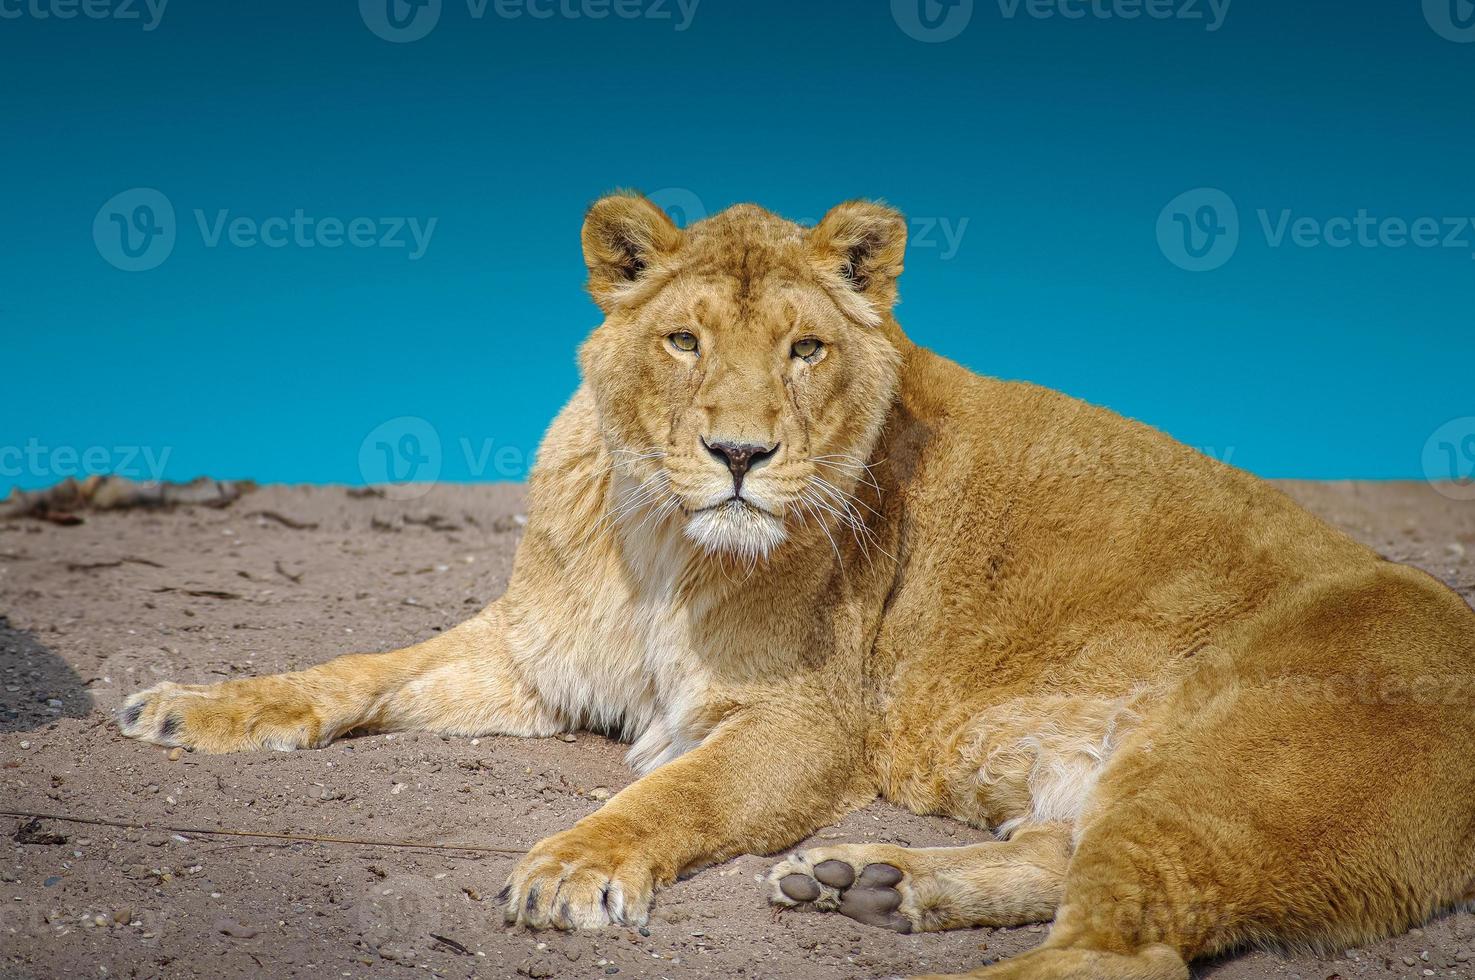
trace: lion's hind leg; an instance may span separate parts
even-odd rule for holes
[[[1060,900],[1069,853],[1069,832],[1061,823],[1022,829],[1009,840],[956,847],[916,848],[866,844],[829,846],[797,852],[775,866],[768,879],[769,900],[782,907],[800,906],[839,912],[862,923],[903,932],[936,931],[982,925],[1000,927],[1051,920]]]
[[[1429,589],[1408,589],[1399,570],[1316,597],[1247,638],[1257,646],[1199,673],[1154,710],[1103,771],[1080,822],[1054,925],[1040,949],[970,975],[985,978],[1156,980],[1188,977],[1186,962],[1255,945],[1336,950],[1396,934],[1469,899],[1475,873],[1475,709],[1445,688],[1420,696],[1424,678],[1468,673],[1475,662],[1475,622],[1463,608],[1447,619],[1433,613],[1460,600]],[[1359,672],[1356,677],[1338,672],[1342,663]]]

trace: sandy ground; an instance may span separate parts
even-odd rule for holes
[[[112,821],[134,827],[0,817],[8,855],[0,861],[0,974],[7,977],[244,975],[407,976],[415,969],[446,976],[661,977],[727,976],[856,978],[969,968],[1039,943],[1044,927],[899,937],[834,915],[770,912],[756,884],[772,859],[750,855],[698,874],[659,894],[648,935],[623,929],[584,934],[535,934],[503,927],[491,901],[520,850],[577,820],[630,780],[620,747],[584,733],[568,740],[456,739],[406,733],[346,740],[321,751],[180,757],[118,737],[108,715],[126,693],[166,678],[194,682],[303,667],[342,652],[395,648],[456,623],[504,588],[519,532],[520,487],[438,487],[410,503],[352,495],[342,488],[265,487],[228,508],[95,514],[73,528],[22,519],[0,525],[0,809]],[[1475,591],[1475,504],[1448,500],[1426,485],[1298,484],[1286,487],[1315,510],[1390,556],[1422,566],[1471,598]],[[1475,976],[1475,916],[1461,912],[1395,939],[1327,958],[1257,954],[1199,966],[1196,975],[1220,978],[1406,976]],[[975,829],[876,803],[817,835],[817,839],[947,845],[982,839]],[[225,835],[223,831],[349,839],[340,844]],[[395,846],[395,842],[469,845],[467,849]]]

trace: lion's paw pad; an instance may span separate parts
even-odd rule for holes
[[[883,862],[865,863],[858,868],[849,861],[836,858],[814,860],[815,854],[799,853],[780,863],[770,875],[770,901],[782,906],[811,906],[823,911],[836,911],[862,923],[903,933],[912,931],[912,922],[900,910],[903,904],[906,874],[899,867]]]

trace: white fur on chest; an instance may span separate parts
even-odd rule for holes
[[[626,758],[639,772],[649,771],[694,747],[706,733],[694,730],[693,717],[707,683],[707,674],[693,646],[691,597],[682,598],[679,585],[690,551],[684,540],[661,529],[642,534],[627,531],[621,559],[610,557],[611,566],[583,581],[569,581],[569,593],[555,616],[540,615],[544,627],[537,631],[537,650],[521,651],[536,668],[532,673],[543,700],[578,726],[607,732],[633,744]]]

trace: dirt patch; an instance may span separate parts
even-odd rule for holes
[[[389,735],[345,740],[319,752],[179,755],[119,738],[107,718],[125,694],[163,679],[197,682],[304,667],[342,652],[392,649],[453,625],[503,590],[520,530],[520,487],[438,487],[415,501],[398,502],[335,488],[270,486],[223,509],[201,507],[92,513],[76,527],[23,519],[0,528],[0,808],[148,827],[0,817],[8,858],[0,861],[0,976],[396,975],[415,968],[446,976],[858,978],[968,969],[1039,943],[1044,927],[900,937],[831,915],[770,912],[756,885],[772,859],[749,855],[705,871],[659,894],[648,934],[621,929],[582,934],[540,934],[504,928],[491,901],[520,850],[577,820],[631,779],[619,746],[582,733],[574,741]],[[1471,597],[1475,594],[1475,504],[1447,500],[1423,484],[1285,484],[1304,503],[1389,556],[1421,566]],[[1475,976],[1475,916],[1461,912],[1393,940],[1326,958],[1258,953],[1196,969],[1215,978],[1407,976]],[[984,839],[976,829],[877,803],[820,832],[815,841],[876,841],[935,846]],[[208,833],[314,836],[317,842]]]

